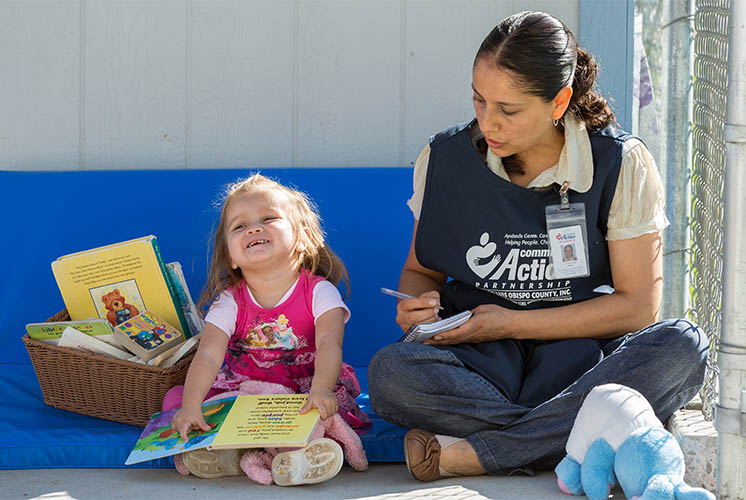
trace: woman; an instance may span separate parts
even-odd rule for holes
[[[441,304],[446,315],[469,309],[474,313],[468,322],[423,344],[397,343],[379,350],[369,365],[371,408],[388,421],[410,428],[404,443],[408,467],[416,478],[427,482],[448,475],[502,474],[519,468],[553,466],[561,459],[569,433],[584,396],[596,385],[614,382],[632,387],[644,394],[663,421],[695,395],[703,380],[708,343],[701,331],[685,319],[656,323],[662,291],[661,232],[667,225],[661,182],[650,154],[642,143],[614,127],[615,119],[605,100],[593,88],[598,66],[561,21],[542,12],[522,12],[505,19],[486,37],[475,57],[472,82],[476,120],[436,134],[415,163],[414,196],[407,202],[415,216],[413,239],[400,277],[400,290],[416,297],[398,302],[397,323],[406,331],[411,325],[436,320]],[[563,261],[563,247],[572,242],[575,260]]]

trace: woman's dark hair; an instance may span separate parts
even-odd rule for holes
[[[578,47],[576,39],[570,30],[559,20],[543,12],[521,12],[506,18],[489,33],[482,43],[476,55],[474,64],[481,60],[491,61],[499,68],[504,68],[515,75],[524,92],[541,97],[547,102],[551,101],[562,87],[570,85],[573,91],[568,111],[584,122],[589,131],[601,129],[616,121],[615,115],[594,86],[599,67],[592,55]]]

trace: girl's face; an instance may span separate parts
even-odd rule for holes
[[[557,132],[553,124],[554,101],[545,102],[539,97],[522,92],[511,73],[506,70],[497,67],[490,61],[480,58],[474,66],[472,86],[474,91],[473,100],[477,121],[491,151],[498,156],[503,157],[524,153],[544,144],[552,144],[553,134]]]
[[[270,193],[256,192],[237,195],[230,203],[226,211],[226,240],[231,264],[237,266],[243,271],[262,270],[272,267],[285,267],[297,265],[297,252],[294,232],[291,223],[284,214],[281,203]]]

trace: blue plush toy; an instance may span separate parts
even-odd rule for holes
[[[661,424],[647,400],[638,392],[628,387],[615,384],[606,384],[595,388],[588,394],[577,416],[566,447],[567,455],[555,469],[560,489],[567,494],[580,495],[584,493],[591,500],[603,500],[607,498],[617,479],[627,499],[652,500],[715,500],[714,495],[703,488],[692,488],[684,482],[685,467],[683,454],[677,441]]]

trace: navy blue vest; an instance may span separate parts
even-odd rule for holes
[[[600,295],[592,290],[602,285],[613,286],[605,237],[609,211],[620,171],[623,144],[628,135],[610,127],[590,134],[594,167],[592,187],[586,193],[578,193],[569,186],[569,203],[585,203],[590,269],[589,277],[566,279],[553,279],[546,234],[545,206],[559,204],[558,186],[545,190],[527,189],[500,178],[491,171],[472,145],[469,122],[444,131],[431,138],[431,149],[422,209],[415,242],[415,252],[420,263],[461,283],[489,293],[481,295],[481,304],[487,301],[511,308],[545,308],[585,300]]]
[[[553,279],[546,232],[545,206],[559,204],[558,186],[545,190],[527,189],[500,178],[490,170],[473,146],[470,135],[471,122],[454,127],[435,135],[431,140],[431,149],[422,209],[415,241],[416,257],[422,265],[446,275],[450,279],[440,291],[445,317],[489,302],[513,309],[554,307],[585,300],[600,295],[593,290],[602,285],[613,286],[606,239],[608,215],[620,171],[624,141],[629,135],[611,127],[589,134],[594,165],[592,186],[586,193],[568,190],[570,203],[585,203],[590,272],[587,278]],[[480,374],[495,385],[509,400],[527,407],[534,407],[556,395],[603,358],[602,346],[608,341],[589,339],[539,341],[506,339],[475,344],[462,344],[438,347],[452,352],[470,369]]]

